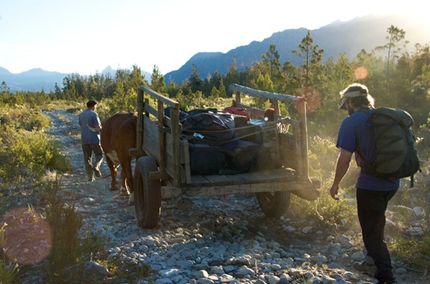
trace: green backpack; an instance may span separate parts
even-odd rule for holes
[[[376,156],[374,162],[370,162],[365,159],[361,153],[357,152],[366,164],[366,169],[368,173],[378,177],[389,179],[397,179],[407,177],[411,177],[411,187],[413,187],[414,174],[420,170],[420,164],[418,154],[415,143],[416,138],[411,128],[414,122],[412,116],[404,110],[384,107],[373,109],[360,109],[360,111],[366,112],[369,116],[368,123],[372,130],[376,141]]]

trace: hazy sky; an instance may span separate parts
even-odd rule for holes
[[[248,0],[111,0],[0,0],[0,66],[15,74],[35,68],[66,73],[78,73],[82,75],[96,74],[107,67],[127,69],[135,64],[143,70],[151,73],[155,64],[163,74],[178,69],[197,52],[226,52],[239,46],[246,45],[255,40],[260,41],[271,36],[275,32],[303,27],[310,29],[316,29],[338,20],[345,21],[358,17],[373,14],[408,13],[425,19],[424,13],[428,13],[421,1],[412,0],[399,2],[374,0],[355,1],[311,0],[298,1],[286,0],[266,0],[262,1]]]

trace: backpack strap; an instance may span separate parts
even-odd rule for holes
[[[372,175],[375,175],[375,171],[373,166],[364,156],[359,150],[358,147],[358,143],[356,143],[357,145],[355,151],[360,157],[363,161],[364,161],[365,165],[364,167],[361,167],[361,173]],[[370,129],[371,125],[372,116],[374,109],[372,108],[362,107],[357,110],[358,111],[368,114],[368,118],[366,122],[366,127],[367,125]],[[356,136],[357,138],[357,133]]]

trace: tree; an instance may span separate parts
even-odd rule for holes
[[[8,93],[10,92],[10,88],[7,85],[5,81],[2,81],[1,85],[0,86],[0,93]]]
[[[222,97],[227,97],[226,87],[224,85],[223,79],[220,80],[219,90],[218,88],[219,94],[219,96]]]
[[[155,65],[154,65],[152,74],[151,79],[151,88],[155,91],[159,93],[163,93],[165,88],[165,82],[164,77],[160,72],[157,66]]]
[[[198,91],[202,92],[203,82],[200,77],[198,72],[197,67],[194,63],[192,66],[192,72],[191,76],[188,80],[188,85],[190,88],[192,93],[196,93]]]
[[[296,89],[301,87],[300,86],[300,80],[297,75],[297,70],[294,65],[290,61],[286,61],[283,65],[282,70],[284,79],[284,85],[282,88],[283,92],[287,94],[293,94]]]
[[[355,74],[358,70],[360,80],[356,79],[359,82],[366,85],[372,94],[381,94],[385,93],[385,90],[383,82],[384,80],[384,63],[381,57],[376,57],[375,51],[369,52],[363,49],[362,49],[353,60],[351,64]],[[381,101],[377,97],[377,104],[379,105]]]
[[[418,43],[415,46],[416,51],[415,51],[413,63],[413,72],[411,75],[412,78],[419,76],[424,72],[428,70],[430,66],[430,48],[429,44],[422,45]]]
[[[125,111],[126,109],[126,94],[125,85],[122,77],[118,76],[116,80],[115,89],[112,98],[111,110],[112,114],[119,111]]]
[[[405,36],[406,32],[402,29],[401,29],[396,26],[391,25],[387,30],[388,35],[385,37],[388,42],[384,45],[375,47],[376,50],[387,51],[386,80],[386,90],[388,91],[389,87],[389,83],[391,64],[395,63],[399,57],[399,55],[409,42],[409,41],[405,40]]]
[[[306,86],[312,85],[314,77],[314,74],[320,66],[322,61],[322,55],[325,51],[317,45],[313,45],[313,39],[311,35],[310,30],[308,30],[306,37],[302,39],[302,40],[298,47],[298,50],[293,50],[292,53],[297,55],[303,59],[302,69],[303,71],[302,79],[303,79]]]
[[[327,76],[328,80],[326,80],[329,85],[328,90],[328,94],[337,94],[339,90],[337,90],[338,86],[346,86],[350,84],[350,83],[354,81],[353,75],[354,71],[345,53],[340,53],[339,57],[335,63],[332,59],[329,59],[325,65],[327,69]],[[323,100],[329,99],[333,99],[336,101],[340,98],[338,97],[329,96]],[[360,80],[356,76],[355,80]]]
[[[239,75],[237,71],[237,66],[236,57],[234,57],[233,62],[229,64],[229,69],[227,73],[224,78],[224,82],[227,87],[231,84],[236,83],[242,83],[243,85],[243,82],[240,82],[239,77]]]
[[[271,43],[266,53],[262,55],[263,61],[263,66],[268,69],[268,72],[271,79],[275,84],[279,82],[279,84],[282,84],[282,79],[281,64],[279,60],[280,56],[275,44]]]
[[[215,86],[213,86],[211,91],[210,94],[209,98],[213,98],[214,99],[219,97],[220,96],[219,92]]]
[[[137,65],[133,65],[132,68],[131,73],[130,71],[127,80],[125,80],[126,85],[125,86],[128,93],[133,92],[137,93],[138,90],[141,85],[146,85],[144,80],[144,76],[142,74],[141,69]]]

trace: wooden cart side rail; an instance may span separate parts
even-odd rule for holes
[[[300,130],[300,126],[299,122],[295,121],[296,122],[291,124],[292,128],[292,132],[294,133],[294,153],[296,166],[295,168],[297,172],[298,176],[305,177],[307,178],[307,174],[303,170],[303,166],[304,166],[303,162],[302,143],[302,139],[300,135],[301,131]],[[307,153],[306,151],[306,155],[307,157]]]
[[[173,108],[177,108],[179,109],[180,104],[176,101],[164,96],[164,95],[158,93],[148,87],[142,85],[140,86],[140,90],[141,90],[148,94],[155,99],[160,101],[169,106]]]
[[[156,159],[162,176],[170,176],[175,186],[179,186],[181,183],[181,145],[180,141],[181,125],[179,122],[179,103],[156,92],[148,87],[141,85],[138,94],[138,104],[145,99],[143,94],[147,94],[156,100],[157,109],[149,105],[148,100],[143,103],[143,108],[137,107],[143,110],[138,113],[138,127],[141,120],[140,128],[145,130],[138,136],[143,136],[141,143],[136,146],[144,149],[146,153],[153,155]],[[165,106],[171,107],[170,112],[170,119],[164,115]],[[154,121],[149,118],[151,114],[157,119]],[[166,125],[169,125],[169,133],[166,132]]]
[[[153,107],[147,103],[144,106],[144,108],[145,112],[151,115],[154,117],[158,118],[158,110]],[[173,123],[171,118],[167,116],[163,116],[163,124],[168,128],[172,128]]]
[[[303,179],[308,179],[309,172],[308,163],[308,150],[307,129],[306,106],[306,101],[304,98],[283,94],[281,94],[264,91],[254,89],[236,84],[232,84],[228,87],[234,91],[235,91],[235,101],[237,106],[243,106],[241,103],[241,93],[242,93],[270,100],[275,111],[276,116],[280,114],[278,101],[294,103],[297,107],[299,115],[298,128],[296,124],[292,123],[293,127],[293,133],[295,137],[295,142],[297,162],[299,176]],[[254,109],[252,111],[261,116],[261,111]]]
[[[274,93],[265,91],[258,90],[243,86],[236,84],[230,84],[229,88],[237,92],[245,93],[252,96],[256,96],[261,98],[265,98],[271,100],[277,100],[283,102],[298,102],[305,99],[302,99],[304,98],[289,95],[283,94]],[[240,97],[236,98],[236,102],[241,103],[240,101]]]

